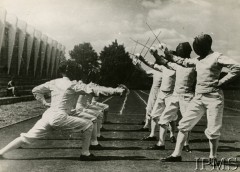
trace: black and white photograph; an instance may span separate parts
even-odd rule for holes
[[[240,21],[240,1],[236,0],[16,0],[0,0],[0,172],[141,172],[147,172],[240,171]]]

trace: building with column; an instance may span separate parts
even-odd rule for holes
[[[51,79],[58,77],[57,69],[58,69],[59,62],[65,60],[65,46],[58,42],[58,41],[51,38],[46,34],[35,28],[26,23],[26,22],[19,19],[14,15],[10,14],[4,9],[0,7],[0,97],[5,96],[6,88],[8,82],[12,76],[14,76],[16,85],[23,90],[28,90],[29,93],[31,93],[31,89],[36,85],[44,82]]]
[[[6,9],[0,9],[0,76],[7,75],[19,77],[38,79],[48,79],[57,77],[57,67],[60,61],[64,59],[65,48],[62,44],[55,40],[49,37],[45,34],[29,25],[25,22],[19,19],[15,16],[7,13]]]

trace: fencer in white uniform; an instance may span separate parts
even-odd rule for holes
[[[102,106],[95,104],[92,103],[92,99],[98,95],[92,96],[94,95],[87,94],[89,95],[80,95],[77,102],[75,110],[76,112],[76,116],[89,119],[92,121],[93,121],[93,133],[92,133],[90,149],[102,149],[102,146],[97,141],[104,138],[99,136],[101,136],[100,129],[102,125],[103,116],[104,114],[104,110],[106,107],[107,106]],[[116,88],[105,87],[92,83],[90,83],[91,87],[93,87],[99,90],[105,91],[104,92],[104,93],[109,95],[110,96],[119,95],[119,90],[122,90],[122,87],[120,86]]]
[[[70,116],[72,108],[76,105],[77,99],[81,93],[83,95],[90,94],[99,96],[101,94],[108,95],[104,90],[98,89],[82,82],[77,82],[75,79],[79,73],[79,67],[74,61],[69,60],[60,64],[59,71],[63,77],[61,78],[52,80],[36,87],[32,91],[36,99],[43,103],[44,105],[48,105],[44,97],[45,94],[51,94],[51,104],[49,108],[45,111],[41,118],[37,122],[27,133],[23,133],[17,138],[11,142],[6,146],[0,150],[0,156],[3,157],[3,154],[19,147],[25,143],[30,144],[39,139],[44,137],[54,129],[67,130],[71,130],[75,132],[81,131],[83,133],[82,142],[82,150],[80,160],[94,160],[97,158],[92,154],[90,154],[89,149],[90,141],[93,128],[93,124],[91,120],[78,117],[74,116]],[[116,92],[116,94],[122,94],[125,90],[119,88]]]
[[[209,164],[216,165],[217,151],[220,134],[220,130],[222,126],[223,111],[224,105],[224,99],[223,92],[221,86],[240,74],[240,64],[233,60],[228,57],[222,55],[221,53],[215,52],[211,49],[212,43],[212,39],[210,35],[206,34],[201,34],[194,39],[193,44],[193,48],[195,52],[200,57],[192,59],[185,59],[175,56],[169,56],[171,61],[183,66],[190,67],[195,67],[197,72],[197,80],[195,92],[195,96],[190,103],[185,113],[179,123],[179,131],[176,146],[174,151],[171,155],[167,157],[162,159],[162,161],[167,162],[173,162],[182,161],[181,155],[184,142],[186,139],[189,131],[198,123],[202,116],[206,113],[207,117],[207,127],[205,131],[205,134],[209,140],[210,151],[209,158]],[[220,74],[224,66],[230,69],[227,75],[220,79]]]

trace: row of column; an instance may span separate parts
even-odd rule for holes
[[[1,51],[3,46],[4,41],[6,41],[7,47],[7,73],[10,74],[11,69],[13,66],[13,53],[16,53],[13,48],[17,46],[17,75],[20,75],[21,65],[23,58],[25,58],[26,63],[25,68],[26,66],[26,73],[29,74],[30,60],[33,60],[33,76],[36,76],[37,69],[38,67],[40,78],[43,74],[43,68],[46,67],[46,73],[52,77],[56,76],[58,67],[60,60],[64,59],[65,50],[65,46],[52,39],[46,35],[29,25],[25,22],[19,19],[15,16],[7,13],[5,9],[0,9],[0,55],[2,55]],[[0,58],[0,65],[2,60],[4,58]],[[26,57],[23,57],[24,54]],[[6,31],[8,32],[6,35]],[[27,51],[24,53],[22,52]]]

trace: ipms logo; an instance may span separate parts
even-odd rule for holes
[[[215,170],[230,171],[234,171],[238,169],[238,163],[237,158],[236,158],[230,157],[232,158],[221,158],[221,160],[216,160],[209,162],[209,159],[207,158],[195,158],[195,162],[196,164],[195,169],[196,171],[207,170],[211,170],[209,171]]]

